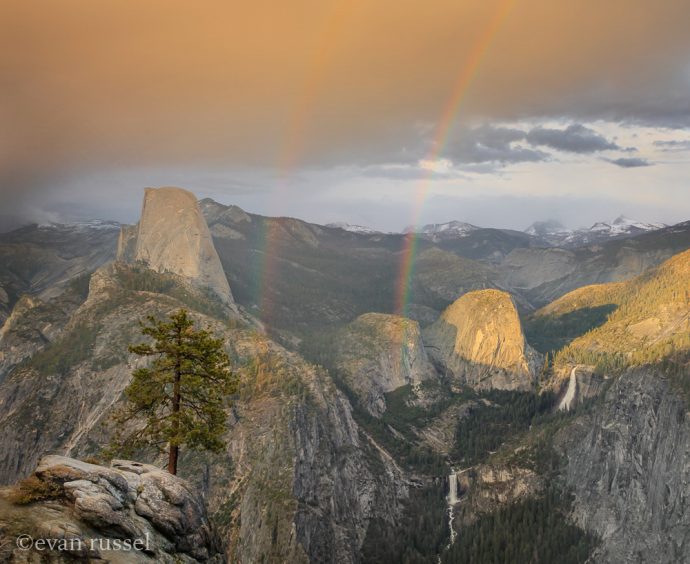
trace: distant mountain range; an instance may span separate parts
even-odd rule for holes
[[[535,239],[537,244],[545,246],[578,246],[600,242],[604,240],[625,236],[632,236],[669,227],[665,224],[639,221],[621,215],[610,222],[598,222],[587,228],[569,229],[556,220],[538,221],[529,226],[524,232]],[[447,241],[466,237],[484,228],[465,222],[455,220],[450,222],[429,224],[419,227],[409,226],[402,230],[404,234],[414,232],[433,242]],[[383,232],[369,227],[340,222],[327,224],[326,227],[341,229],[350,232],[364,234],[383,234]]]
[[[530,237],[534,246],[557,247],[574,247],[597,243],[614,238],[633,236],[669,227],[662,223],[638,221],[622,215],[610,222],[596,222],[590,228],[569,229],[556,220],[537,221],[522,232],[506,229],[490,229],[514,234],[523,233]],[[470,223],[454,220],[449,222],[428,224],[421,227],[408,226],[401,232],[383,232],[370,227],[344,222],[327,223],[324,227],[365,235],[399,235],[413,232],[434,243],[455,241],[487,229]],[[100,220],[59,223],[47,223],[36,225],[39,229],[59,232],[99,230],[109,231],[119,230],[120,224],[114,221]],[[24,229],[15,225],[14,229]]]
[[[567,229],[559,222],[552,220],[533,223],[525,232],[542,240],[552,246],[580,246],[622,236],[632,236],[647,232],[658,230],[668,226],[662,223],[647,223],[634,220],[621,215],[611,222],[597,222],[590,227],[573,230]]]

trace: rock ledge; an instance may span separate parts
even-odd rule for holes
[[[67,549],[52,551],[51,556],[58,562],[71,561],[75,558],[104,559],[114,562],[208,562],[219,563],[225,561],[221,553],[221,544],[208,520],[204,503],[185,481],[154,466],[131,461],[115,460],[107,467],[52,454],[41,459],[35,472],[28,480],[12,488],[5,488],[0,495],[0,562],[23,562],[27,555],[26,551],[17,552],[16,537],[23,534],[36,539],[79,539]],[[115,538],[122,544],[139,540],[138,550],[110,550]],[[35,499],[25,496],[22,504],[17,503],[17,492],[26,492],[27,482],[33,485]]]

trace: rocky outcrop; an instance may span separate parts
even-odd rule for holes
[[[155,561],[165,563],[224,562],[220,539],[210,525],[203,500],[185,481],[154,466],[128,461],[114,460],[109,468],[61,456],[47,456],[42,458],[33,476],[12,488],[6,488],[0,498],[0,553],[5,552],[3,562],[26,562],[27,552],[19,549],[15,541],[18,535],[31,535],[36,548],[42,539],[66,542],[63,546],[50,551],[51,562],[71,562],[76,558],[105,559],[110,561],[135,563]],[[46,553],[36,549],[31,556],[39,558]]]
[[[139,225],[122,225],[119,234],[117,246],[117,259],[127,263],[133,263],[136,259],[136,250],[138,230]]]
[[[156,189],[146,188],[140,222],[136,228],[129,226],[123,227],[118,244],[118,259],[128,262],[142,262],[155,271],[161,273],[169,272],[183,277],[198,287],[211,289],[225,304],[233,304],[232,294],[209,231],[194,194],[179,188],[166,187]]]
[[[457,483],[456,489],[458,493],[460,504],[457,508],[460,518],[456,523],[461,534],[462,526],[467,526],[474,522],[479,516],[491,513],[505,506],[536,495],[544,488],[544,479],[532,469],[511,465],[501,465],[484,464],[459,472],[455,475]]]
[[[380,416],[386,409],[385,394],[406,385],[410,385],[419,391],[419,385],[426,380],[437,378],[436,373],[426,354],[417,322],[399,316],[375,313],[368,313],[359,317],[339,333],[335,343],[336,367],[343,380],[357,396],[365,408],[374,416]]]
[[[440,318],[423,333],[431,357],[443,367],[454,382],[469,385],[476,389],[489,389],[528,390],[532,388],[536,371],[540,361],[539,356],[526,342],[515,305],[510,295],[503,291],[488,289],[468,293],[458,299],[444,311]]]
[[[560,433],[558,440],[567,458],[566,481],[575,494],[574,517],[578,524],[599,536],[601,540],[592,561],[599,563],[644,562],[686,562],[690,560],[690,499],[690,426],[685,402],[656,369],[641,367],[626,372],[614,382],[593,414],[583,417]]]

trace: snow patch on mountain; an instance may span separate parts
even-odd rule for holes
[[[380,232],[372,228],[364,226],[351,224],[343,222],[328,223],[325,227],[331,228],[335,228],[344,230],[350,232],[364,234],[375,234]]]
[[[435,242],[440,240],[461,238],[467,236],[471,233],[482,228],[465,222],[457,221],[451,221],[446,223],[428,224],[421,227],[409,226],[405,228],[404,233],[415,233]]]
[[[557,221],[552,220],[536,222],[526,229],[525,233],[535,237],[551,245],[558,246],[565,245],[570,246],[583,245],[602,241],[613,238],[625,236],[632,236],[665,228],[666,224],[645,222],[634,220],[622,215],[611,222],[598,222],[587,228],[582,228],[575,230],[569,230]]]

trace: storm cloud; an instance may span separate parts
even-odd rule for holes
[[[615,143],[608,140],[593,130],[581,124],[572,124],[564,129],[551,129],[542,127],[538,127],[530,131],[526,136],[527,141],[533,145],[549,147],[560,151],[578,153],[591,153],[608,150],[615,150],[622,149]]]
[[[654,146],[658,147],[660,150],[665,151],[673,152],[680,151],[686,151],[690,150],[690,140],[658,140],[653,142]]]
[[[502,164],[525,162],[537,162],[547,159],[548,155],[541,151],[525,147],[517,143],[526,139],[526,133],[522,130],[514,128],[484,126],[470,129],[462,129],[448,142],[443,152],[444,156],[459,164],[478,164],[490,162]]]
[[[647,159],[634,157],[621,157],[623,158],[609,159],[605,159],[609,162],[618,166],[622,168],[635,168],[651,166],[652,164]]]

